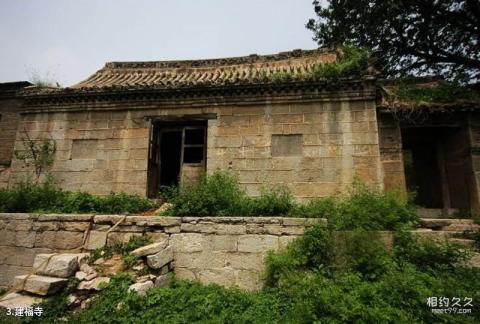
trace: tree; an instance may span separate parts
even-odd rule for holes
[[[46,174],[48,182],[48,173],[54,162],[54,155],[56,151],[56,143],[53,139],[43,138],[37,139],[35,140],[31,139],[26,129],[24,129],[25,136],[22,138],[23,150],[14,152],[17,159],[22,160],[27,167],[33,165],[35,174],[35,184],[39,183],[42,174]]]
[[[314,39],[321,46],[350,45],[367,48],[373,52],[377,62],[377,67],[388,77],[396,77],[410,75],[436,74],[463,82],[480,78],[480,0],[328,0],[326,4],[322,1],[315,0],[313,4],[318,19],[309,19],[306,27],[314,32]]]

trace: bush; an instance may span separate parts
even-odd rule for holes
[[[328,218],[331,224],[342,230],[351,229],[357,226],[367,229],[393,229],[399,224],[417,221],[415,210],[409,200],[397,192],[383,193],[356,181],[347,196],[340,198],[329,197],[321,199],[317,199],[304,203],[296,203],[293,197],[286,186],[263,187],[260,197],[248,197],[235,176],[225,172],[216,171],[210,176],[205,175],[196,183],[183,185],[178,188],[170,188],[162,190],[162,196],[174,206],[162,213],[162,215],[179,216],[282,216],[286,215],[296,217],[319,217]]]
[[[291,212],[291,216],[304,217],[316,217],[327,218],[330,226],[334,226],[337,230],[350,230],[358,227],[370,230],[393,230],[399,225],[407,223],[415,223],[418,219],[413,205],[410,200],[399,192],[388,192],[384,193],[369,187],[366,185],[356,181],[346,196],[342,197],[330,197],[322,199],[316,199],[301,205],[297,205]]]
[[[260,196],[255,198],[250,198],[249,201],[248,206],[245,208],[247,213],[253,216],[280,216],[287,215],[291,211],[295,204],[294,198],[286,187],[282,186],[278,186],[276,187],[268,188],[266,187],[262,188]]]
[[[252,293],[245,292],[235,289],[228,289],[215,285],[204,286],[198,283],[174,282],[171,287],[158,289],[150,289],[144,298],[134,293],[128,291],[128,286],[133,281],[127,276],[123,274],[113,278],[110,283],[86,309],[72,314],[67,318],[68,322],[81,323],[193,323],[274,323],[281,322],[281,307],[280,298],[275,294],[266,292]]]
[[[480,319],[478,311],[473,316],[443,315],[433,314],[427,304],[427,298],[436,296],[473,298],[475,302],[480,296],[480,283],[474,277],[480,275],[480,269],[472,269],[464,268],[461,262],[465,260],[465,252],[457,246],[442,242],[419,240],[407,235],[405,229],[397,231],[392,250],[387,250],[379,235],[358,227],[351,231],[336,232],[334,228],[313,227],[306,232],[304,236],[292,242],[285,250],[269,254],[267,258],[266,271],[266,284],[287,299],[292,310],[286,315],[291,322],[305,323],[318,322],[330,322],[334,323],[355,322],[409,323],[414,322],[457,322],[474,323]]]
[[[403,264],[407,263],[412,264],[421,269],[427,271],[434,271],[439,269],[444,270],[452,270],[469,259],[470,253],[459,244],[451,242],[446,239],[442,240],[437,239],[417,237],[407,230],[403,229],[395,232],[394,240],[395,244],[394,252],[396,259],[399,264]]]
[[[236,178],[226,173],[216,172],[210,176],[203,175],[197,183],[189,183],[181,186],[177,189],[169,190],[170,199],[169,202],[173,204],[173,208],[169,209],[167,213],[173,216],[212,216],[235,215],[243,214],[243,212],[246,196],[245,192],[241,189]]]
[[[245,191],[241,188],[237,178],[229,173],[217,171],[209,176],[203,175],[197,183],[193,183],[185,184],[177,188],[164,189],[162,193],[164,198],[167,198],[169,202],[173,204],[173,207],[164,212],[163,215],[178,216],[276,216],[288,214],[294,205],[293,197],[285,187],[264,188],[261,193],[261,197],[251,198],[247,196]]]
[[[109,214],[124,213],[133,213],[140,212],[154,208],[156,205],[154,202],[136,195],[131,195],[123,193],[118,194],[112,193],[106,196],[97,196],[84,192],[71,192],[60,189],[49,183],[39,184],[34,184],[27,182],[18,185],[10,189],[0,189],[0,212],[23,212],[68,213],[105,213]]]

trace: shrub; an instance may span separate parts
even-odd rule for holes
[[[470,253],[459,244],[451,242],[446,239],[442,240],[437,239],[417,237],[407,230],[403,229],[396,232],[394,238],[394,252],[398,263],[403,264],[407,263],[414,264],[415,266],[424,270],[435,270],[439,269],[448,270],[453,270],[459,265],[465,262],[470,257]]]
[[[10,189],[0,189],[0,212],[42,212],[65,213],[106,213],[110,214],[117,213],[130,213],[141,212],[156,207],[154,202],[136,195],[131,195],[123,193],[118,194],[112,193],[106,196],[97,196],[84,192],[75,192],[65,191],[56,187],[50,183],[39,184],[35,184],[28,182],[24,182]]]
[[[330,225],[339,230],[350,230],[358,227],[370,230],[393,230],[399,225],[407,223],[415,223],[418,219],[414,208],[410,200],[399,192],[381,192],[362,183],[355,181],[347,196],[341,197],[330,197],[322,199],[315,199],[303,205],[297,205],[292,211],[290,215],[300,217],[318,217],[327,218]]]
[[[295,205],[295,202],[293,197],[287,188],[283,186],[278,186],[269,188],[267,187],[262,188],[260,196],[255,198],[251,198],[246,208],[247,212],[251,215],[260,216],[278,216],[287,215]]]
[[[246,198],[246,194],[240,187],[237,180],[234,176],[221,172],[216,172],[209,176],[203,175],[197,183],[191,183],[185,184],[174,190],[170,190],[170,198],[169,202],[173,204],[174,207],[165,212],[173,216],[212,216],[233,215],[242,214],[242,205]]]
[[[158,289],[150,289],[144,298],[132,292],[128,293],[128,287],[132,280],[124,274],[113,278],[110,283],[86,309],[72,314],[67,318],[68,322],[81,323],[110,323],[114,322],[123,323],[255,323],[271,323],[282,322],[280,298],[275,294],[266,292],[252,293],[245,292],[235,289],[227,289],[214,284],[205,286],[198,283],[174,282],[171,287]],[[112,317],[112,309],[116,313]]]

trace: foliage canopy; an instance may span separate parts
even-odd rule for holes
[[[367,48],[375,52],[379,67],[384,71],[386,76],[413,75],[432,73],[442,75],[448,78],[466,81],[480,78],[480,3],[476,0],[337,0],[322,1],[315,0],[313,4],[317,19],[310,19],[305,27],[314,32],[314,39],[321,46],[352,45]]]

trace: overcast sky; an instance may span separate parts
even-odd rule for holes
[[[258,54],[268,54],[300,48],[307,49],[315,48],[316,44],[312,39],[312,33],[305,28],[306,21],[314,15],[312,0],[117,0],[0,0],[0,82],[28,80],[35,74],[45,79],[58,81],[64,86],[72,85],[86,78],[109,61],[167,60],[212,58]]]

